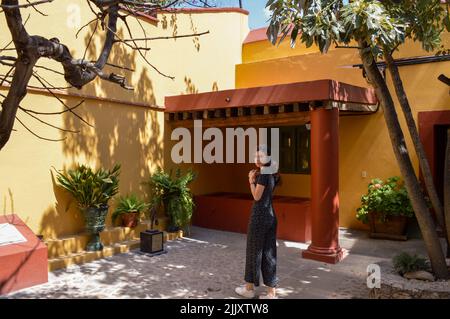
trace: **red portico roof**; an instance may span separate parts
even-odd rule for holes
[[[171,96],[165,97],[165,112],[195,111],[213,109],[237,107],[248,107],[266,105],[273,105],[319,101],[336,101],[346,103],[352,103],[370,105],[374,105],[378,102],[373,89],[360,87],[332,80],[317,80],[315,81],[290,83],[277,85],[228,90],[209,92],[205,93]]]

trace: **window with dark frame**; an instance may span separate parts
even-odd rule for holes
[[[299,126],[285,126],[279,127],[279,173],[296,174],[311,174],[310,161],[310,130],[304,125]],[[268,138],[268,144],[271,144],[270,138]],[[270,128],[268,131],[268,136],[270,136]]]

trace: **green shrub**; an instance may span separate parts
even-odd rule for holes
[[[74,169],[68,170],[68,173],[57,172],[57,179],[60,186],[72,194],[79,206],[82,210],[91,207],[99,207],[108,204],[108,201],[118,192],[119,184],[120,165],[116,164],[112,170],[106,170],[101,168],[94,172],[90,167],[83,165],[79,165]]]
[[[393,264],[395,269],[400,275],[404,275],[405,273],[410,272],[422,270],[428,271],[430,267],[427,259],[420,257],[417,254],[411,255],[405,252],[403,252],[393,258]]]
[[[152,202],[152,207],[164,206],[164,210],[166,214],[170,219],[171,227],[184,227],[190,222],[194,208],[193,196],[187,185],[195,179],[196,174],[190,170],[182,177],[180,169],[176,170],[175,178],[172,178],[172,170],[169,174],[159,169],[152,175],[147,183],[150,187]]]
[[[386,181],[379,179],[373,179],[368,186],[368,192],[361,197],[361,205],[357,210],[356,218],[364,223],[368,223],[368,212],[378,212],[382,222],[385,222],[389,216],[400,216],[413,217],[414,213],[407,191],[404,185],[397,176],[388,178]]]

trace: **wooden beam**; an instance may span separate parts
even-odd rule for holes
[[[228,127],[249,126],[272,125],[286,126],[287,125],[303,125],[310,121],[310,112],[298,112],[296,113],[285,113],[261,115],[221,118],[210,118],[202,122],[203,127]],[[183,121],[175,121],[171,122],[173,127],[184,127],[189,128],[193,127],[193,120],[185,120]]]

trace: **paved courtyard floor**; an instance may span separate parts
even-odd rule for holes
[[[151,257],[140,254],[138,250],[100,260],[55,271],[49,274],[49,283],[26,289],[7,295],[6,298],[241,298],[234,293],[234,287],[243,283],[246,235],[193,227],[189,237],[166,243],[167,254]],[[340,245],[349,251],[348,257],[336,265],[332,265],[301,258],[301,252],[308,245],[278,240],[278,266],[277,270],[280,281],[278,292],[280,298],[368,298],[368,290],[366,286],[366,269],[369,264],[389,260],[401,251],[426,255],[423,242],[418,239],[411,239],[405,242],[369,239],[366,232],[340,229]],[[256,292],[261,294],[265,289],[261,285]]]

